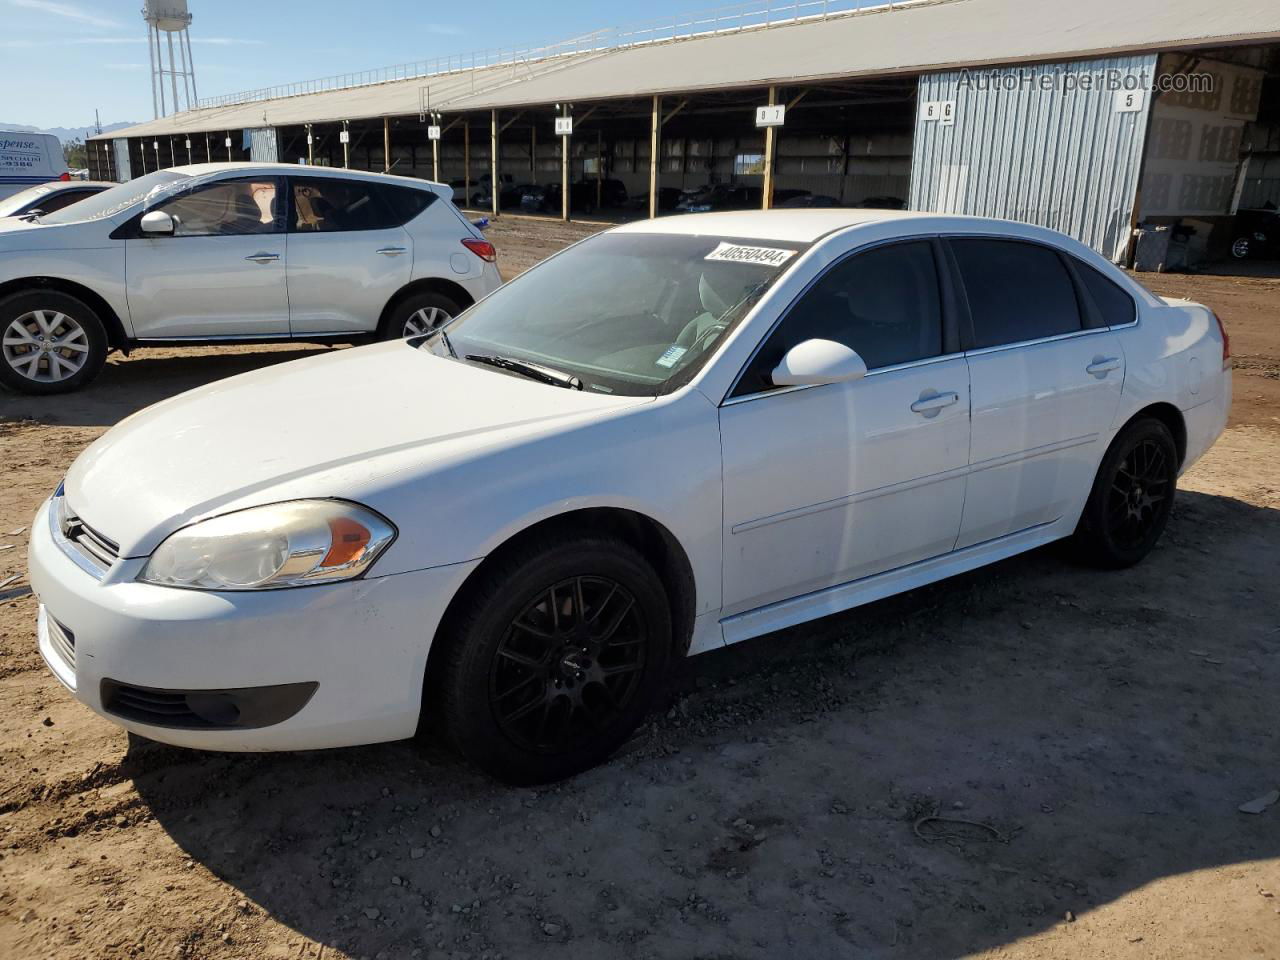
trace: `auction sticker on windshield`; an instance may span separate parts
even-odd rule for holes
[[[721,242],[713,251],[706,255],[705,260],[751,263],[774,267],[779,267],[795,255],[796,251],[787,249],[740,245]]]

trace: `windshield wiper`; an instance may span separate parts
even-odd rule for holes
[[[577,377],[546,366],[503,356],[468,354],[465,359],[472,362],[481,363],[522,375],[537,381],[576,390],[583,390],[582,381]]]

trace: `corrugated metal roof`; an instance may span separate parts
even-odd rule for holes
[[[1080,0],[1068,4],[1035,0],[960,0],[948,3],[908,5],[889,10],[573,55],[528,64],[496,66],[368,86],[190,111],[114,132],[109,138],[274,126],[418,114],[422,87],[430,86],[432,109],[443,112],[597,100],[865,76],[920,73],[970,66],[1075,59],[1106,55],[1280,40],[1280,4],[1273,0],[1233,0],[1210,5],[1203,0]]]

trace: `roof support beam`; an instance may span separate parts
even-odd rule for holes
[[[776,146],[776,127],[768,125],[765,129],[765,139],[763,165],[762,210],[769,210],[772,206],[772,200],[774,181],[774,157]],[[771,85],[768,89],[768,105],[772,106],[777,104],[778,87]]]
[[[661,97],[655,94],[652,98],[650,152],[649,191],[649,219],[656,218],[658,209],[658,177],[659,166],[658,161],[660,134],[662,124],[661,111]]]
[[[490,152],[491,182],[490,186],[491,200],[491,212],[495,218],[499,216],[500,183],[498,173],[498,154],[500,130],[498,124],[498,112],[495,108],[491,113],[491,145]],[[514,121],[514,117],[507,125]]]
[[[384,173],[389,173],[391,168],[390,132],[389,117],[384,117],[383,134],[384,132]]]

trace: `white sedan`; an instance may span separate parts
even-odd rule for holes
[[[80,389],[97,375],[110,351],[154,344],[286,340],[317,342],[396,337],[431,330],[501,284],[492,244],[453,206],[448,186],[409,178],[281,164],[218,163],[156,171],[35,219],[0,220],[0,384],[24,393],[48,394]]]
[[[1052,231],[1006,222],[882,211],[802,210],[689,216],[630,224],[578,243],[501,288],[436,333],[263,369],[178,396],[133,416],[84,451],[36,520],[29,575],[40,600],[39,645],[52,671],[89,707],[132,731],[168,743],[223,750],[313,749],[410,737],[425,717],[442,717],[466,757],[513,783],[555,780],[602,760],[628,737],[653,702],[671,661],[837,612],[1070,536],[1090,562],[1120,568],[1144,558],[1165,529],[1178,477],[1222,432],[1231,396],[1227,337],[1209,308],[1156,298],[1084,246]]]

